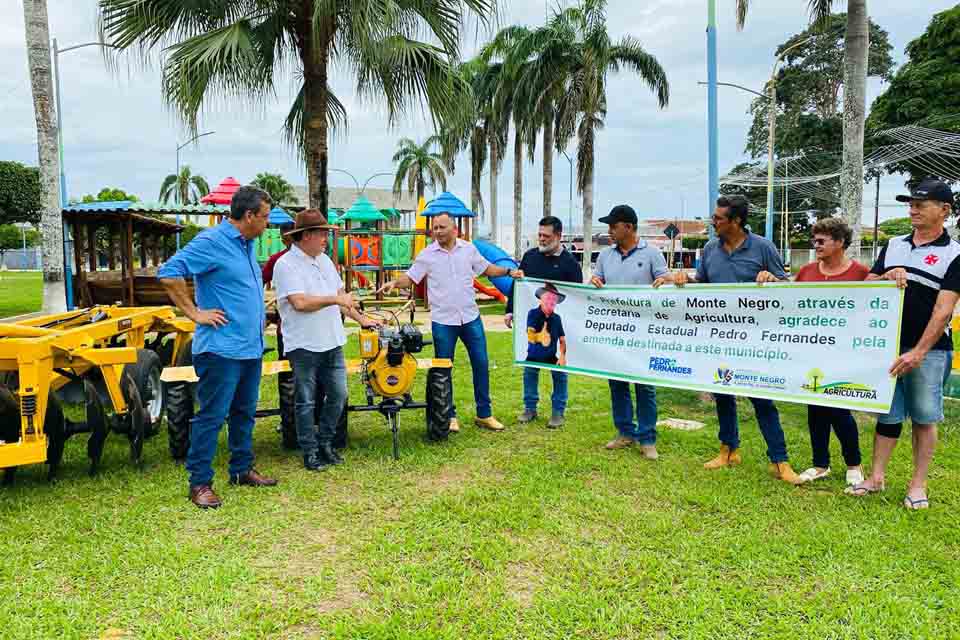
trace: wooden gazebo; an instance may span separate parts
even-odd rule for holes
[[[208,207],[190,207],[170,208],[123,201],[71,205],[62,211],[65,224],[73,240],[73,283],[77,304],[84,307],[100,304],[119,304],[127,306],[151,306],[172,304],[156,277],[158,267],[171,257],[175,244],[167,241],[185,228],[159,217],[144,214],[188,214],[209,213]],[[106,245],[102,239],[98,246],[97,235],[102,230],[106,230]]]

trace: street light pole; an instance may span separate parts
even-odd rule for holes
[[[769,115],[768,160],[768,175],[767,208],[765,227],[765,238],[772,241],[773,227],[774,190],[773,186],[775,163],[774,159],[776,118],[777,113],[776,92],[776,75],[779,64],[788,52],[812,40],[811,36],[783,50],[777,57],[773,66],[769,83],[769,101],[768,105]]]
[[[91,42],[60,49],[56,38],[52,38],[53,73],[54,77],[57,124],[58,149],[60,172],[60,205],[63,210],[67,205],[67,192],[65,172],[61,98],[61,92],[59,68],[59,54],[78,49],[93,46],[108,48],[119,48],[114,45],[102,42]],[[62,221],[63,230],[64,274],[67,310],[74,309],[73,301],[71,255],[67,225]]]
[[[713,208],[719,195],[718,121],[717,66],[716,0],[708,0],[707,50],[708,66],[708,177],[709,202],[708,212]],[[714,226],[707,224],[708,238],[712,240],[715,234]]]
[[[179,158],[180,150],[195,141],[202,137],[210,135],[215,133],[215,131],[211,131],[199,134],[193,137],[184,143],[177,146],[176,151],[176,162],[175,183],[178,208],[176,212],[176,223],[179,227],[180,221],[180,210],[183,204],[179,184],[180,165]],[[179,230],[176,237],[176,242],[177,250],[180,249],[181,238]]]

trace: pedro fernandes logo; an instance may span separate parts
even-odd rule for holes
[[[676,359],[663,357],[655,356],[649,359],[648,367],[649,371],[668,375],[684,377],[689,377],[693,375],[693,368],[679,364]]]
[[[877,391],[868,385],[847,381],[825,382],[826,375],[820,370],[815,368],[807,373],[807,383],[802,385],[802,389],[810,393],[858,399],[877,400]]]

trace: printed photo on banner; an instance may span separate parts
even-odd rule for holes
[[[535,296],[539,304],[528,311],[527,317],[526,330],[528,344],[526,361],[565,366],[567,345],[561,316],[555,310],[567,297],[560,292],[554,284],[548,282],[536,290]]]

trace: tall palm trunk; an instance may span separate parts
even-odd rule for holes
[[[847,26],[845,40],[844,69],[843,158],[841,172],[841,199],[843,216],[853,231],[853,240],[850,247],[852,255],[859,257],[861,227],[863,187],[863,154],[865,107],[865,97],[869,49],[869,26],[866,0],[849,0],[847,10]]]
[[[554,133],[551,118],[547,118],[544,124],[543,133],[543,217],[552,216],[552,198],[554,139]]]
[[[40,223],[43,278],[43,311],[48,314],[66,310],[64,278],[63,232],[59,191],[59,164],[57,134],[54,113],[49,27],[46,0],[23,0],[27,53],[36,121],[41,189],[43,206]]]
[[[497,134],[495,134],[491,137],[490,144],[490,195],[491,197],[490,208],[491,239],[494,245],[499,245],[498,196],[498,174],[499,170],[498,155],[499,151],[498,147]]]
[[[325,216],[328,210],[328,93],[328,65],[332,35],[327,28],[321,27],[315,35],[312,30],[312,20],[310,15],[306,15],[303,19],[301,38],[302,45],[305,90],[304,95],[304,144],[307,167],[309,207],[319,209]]]
[[[581,185],[583,201],[583,245],[582,268],[584,278],[588,281],[591,274],[592,248],[592,229],[594,178],[594,151],[595,133],[591,127],[581,125],[581,133],[579,143],[581,149],[587,149],[586,153],[582,154],[578,162],[579,184]]]
[[[485,141],[482,129],[475,126],[472,135],[470,147],[471,159],[471,209],[475,215],[480,216],[482,203],[481,186],[481,175],[484,163],[484,149]]]
[[[521,257],[522,247],[521,241],[522,237],[522,199],[523,177],[523,146],[519,127],[515,126],[514,149],[514,214],[513,218],[514,234],[514,257],[519,261]]]

